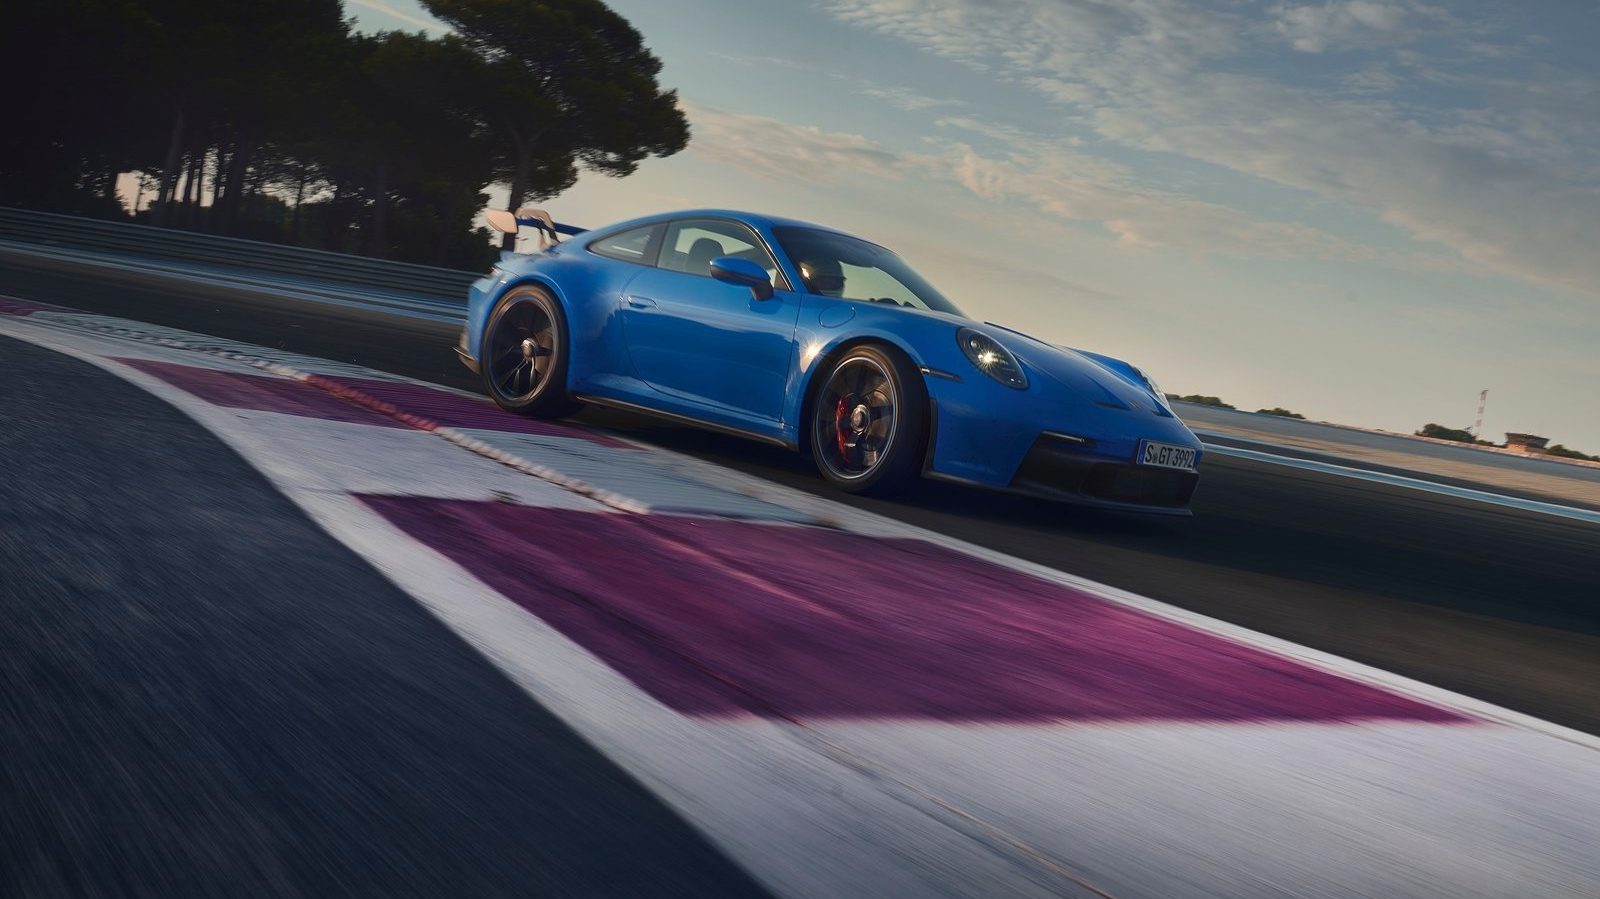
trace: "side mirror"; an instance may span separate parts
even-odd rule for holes
[[[718,281],[748,287],[755,300],[766,300],[773,296],[773,287],[767,272],[753,261],[736,257],[721,257],[709,262],[709,274]]]

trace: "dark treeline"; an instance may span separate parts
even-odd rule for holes
[[[553,196],[573,184],[581,167],[613,175],[628,175],[645,157],[670,155],[686,146],[689,131],[672,92],[658,86],[659,63],[629,24],[598,0],[424,0],[429,9],[456,31],[441,38],[396,32],[367,35],[352,32],[340,0],[22,0],[11,5],[0,38],[0,74],[9,88],[0,129],[0,204],[154,224],[436,265],[480,269],[493,254],[484,233],[471,227],[491,182],[511,185],[511,207]],[[140,172],[139,195],[149,206],[134,216],[117,195],[118,177]]]

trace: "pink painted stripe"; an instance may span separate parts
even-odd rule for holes
[[[540,421],[503,411],[488,400],[470,397],[409,382],[339,376],[321,376],[320,380],[357,390],[371,397],[389,404],[397,410],[430,420],[440,426],[461,429],[483,429],[582,440],[614,448],[633,449],[632,445],[605,435],[554,422]]]
[[[406,427],[403,423],[391,417],[349,403],[327,392],[295,380],[222,371],[147,359],[117,358],[116,361],[150,374],[203,400],[221,406],[289,414],[327,420],[391,427]]]
[[[872,538],[838,531],[712,519],[591,513],[494,503],[368,496],[364,502],[593,652],[659,700],[685,713],[715,716],[762,714],[795,718],[902,719],[989,722],[1127,721],[1134,720],[1343,722],[1376,719],[1454,722],[1465,719],[1447,711],[922,541]]]
[[[9,297],[0,296],[0,314],[16,316],[24,316],[43,311],[62,311],[62,307]]]

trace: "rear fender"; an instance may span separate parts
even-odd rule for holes
[[[570,326],[572,321],[572,311],[564,292],[550,279],[540,274],[524,273],[511,276],[488,293],[480,308],[470,307],[463,340],[466,350],[480,363],[485,329],[495,309],[506,294],[517,287],[528,285],[538,286],[551,294],[561,308]],[[569,347],[569,360],[574,360],[579,351],[575,340],[569,340],[574,346]],[[569,380],[575,366],[573,361],[568,361]]]

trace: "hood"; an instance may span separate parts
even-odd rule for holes
[[[1015,355],[1031,374],[1052,381],[1077,395],[1087,397],[1100,407],[1150,413],[1165,417],[1173,417],[1164,400],[1147,386],[1136,368],[1120,360],[1046,343],[1023,333],[985,322],[979,330],[998,341]]]

